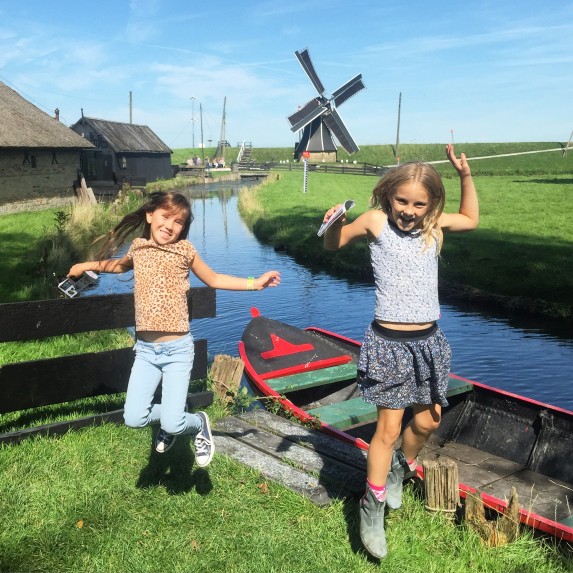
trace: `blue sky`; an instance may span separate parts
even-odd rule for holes
[[[133,123],[147,125],[172,149],[201,144],[199,107],[203,109],[203,141],[220,139],[224,98],[226,102],[225,137],[232,145],[248,140],[256,147],[291,147],[297,141],[285,118],[317,94],[293,53],[307,47],[328,95],[356,74],[362,73],[366,88],[337,109],[358,145],[394,143],[396,139],[398,99],[402,92],[400,143],[536,141],[567,142],[573,128],[573,49],[573,3],[567,0],[479,1],[456,2],[345,0],[287,2],[278,0],[203,3],[174,0],[101,0],[97,2],[28,0],[0,4],[0,79],[48,114],[59,108],[61,121],[70,126],[83,115],[117,121],[129,122],[131,91]]]

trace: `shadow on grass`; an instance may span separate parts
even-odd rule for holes
[[[157,453],[154,448],[155,440],[159,427],[153,430],[150,446],[150,450],[147,464],[141,471],[135,487],[145,489],[162,486],[171,495],[179,495],[187,493],[194,488],[199,495],[207,495],[212,491],[213,487],[208,471],[204,468],[197,468],[193,471],[195,457],[192,450],[190,435],[179,436],[169,451],[163,454]]]

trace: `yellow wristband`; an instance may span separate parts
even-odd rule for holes
[[[247,290],[252,291],[254,290],[254,277],[251,276],[247,278]]]

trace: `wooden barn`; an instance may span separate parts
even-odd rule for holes
[[[18,202],[41,201],[59,197],[63,199],[75,197],[74,190],[74,183],[77,179],[80,168],[82,150],[92,148],[91,144],[59,121],[59,113],[56,109],[54,117],[42,111],[5,84],[0,81],[0,206]]]
[[[132,183],[143,184],[161,179],[168,179],[172,177],[171,156],[172,151],[148,126],[109,121],[82,116],[81,119],[71,126],[72,130],[83,137],[92,144],[93,148],[84,152],[82,156],[82,171],[88,184],[93,187],[110,182],[121,184],[124,180]]]

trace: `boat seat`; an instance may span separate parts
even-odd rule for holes
[[[348,363],[342,365],[324,368],[287,376],[265,380],[268,385],[279,394],[295,391],[340,381],[355,379],[357,372],[356,363]]]
[[[338,429],[345,429],[360,424],[374,422],[377,417],[377,409],[375,405],[369,404],[363,401],[361,397],[351,399],[311,409],[307,411],[310,414],[318,417],[320,421]],[[450,376],[447,397],[466,392],[471,391],[474,386],[470,383]]]

